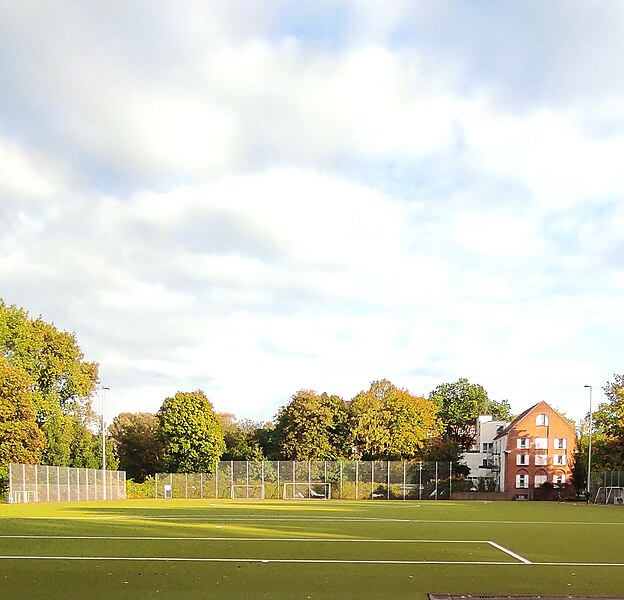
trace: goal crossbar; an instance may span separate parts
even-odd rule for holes
[[[325,482],[283,482],[283,499],[331,499],[331,483]]]
[[[265,483],[255,484],[237,484],[235,483],[230,486],[231,499],[265,499]]]
[[[620,486],[602,486],[598,488],[595,496],[594,503],[611,504],[615,504],[624,505],[624,487]]]

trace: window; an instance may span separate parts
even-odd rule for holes
[[[517,474],[516,477],[516,488],[528,488],[528,475],[526,474]]]
[[[564,438],[555,438],[554,441],[554,448],[557,449],[566,449],[567,445],[567,440]]]
[[[534,480],[534,487],[537,488],[541,486],[545,483],[547,482],[547,475],[545,474],[536,474]]]
[[[565,475],[563,472],[559,472],[553,475],[553,483],[556,484],[564,484],[565,482]]]
[[[538,414],[536,418],[536,426],[548,426],[549,422],[548,415],[544,414]]]
[[[544,449],[544,450],[548,449],[548,439],[546,438],[536,438],[535,441],[535,448],[538,449]]]
[[[482,446],[482,452],[487,453],[491,453],[493,450],[493,443],[483,443]]]
[[[528,449],[529,447],[529,438],[518,438],[517,441],[517,448],[520,449]]]
[[[546,466],[548,463],[548,455],[544,453],[540,453],[535,455],[535,465],[538,466]]]
[[[516,457],[516,465],[529,465],[529,455],[527,454],[517,454]]]
[[[553,458],[553,464],[556,465],[565,465],[566,463],[566,455],[560,454],[555,454]]]

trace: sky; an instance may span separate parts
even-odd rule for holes
[[[508,400],[516,414],[542,399],[575,420],[587,413],[591,384],[594,406],[605,400],[602,387],[624,370],[624,5],[619,0],[526,2],[358,0],[68,1],[6,0],[0,4],[0,298],[75,334],[87,360],[99,363],[107,421],[120,412],[156,411],[176,391],[204,390],[217,411],[266,422],[301,388],[341,395],[346,401],[381,378],[425,397],[438,385],[464,377],[483,386],[494,401]]]

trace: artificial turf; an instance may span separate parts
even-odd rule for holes
[[[427,593],[498,595],[624,596],[624,508],[568,503],[408,501],[324,501],[135,500],[122,502],[12,505],[0,505],[0,598],[100,600],[158,598],[186,599],[281,598],[319,599],[324,598],[426,598]]]

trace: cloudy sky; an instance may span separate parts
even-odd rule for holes
[[[381,377],[423,396],[441,383],[465,377],[484,386],[493,400],[508,399],[516,413],[542,398],[575,419],[588,411],[588,384],[594,385],[594,402],[604,400],[601,387],[624,369],[624,6],[620,1],[437,1],[230,0],[202,2],[6,0],[0,4],[0,297],[75,333],[87,359],[99,362],[109,418],[121,411],[155,411],[174,392],[204,389],[217,410],[256,420],[270,419],[298,388],[335,393],[348,399]]]

